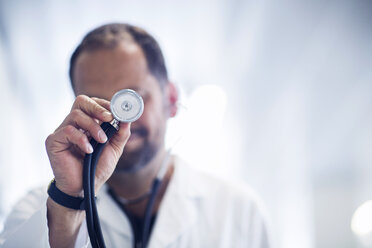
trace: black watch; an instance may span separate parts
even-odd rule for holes
[[[47,193],[55,202],[67,208],[73,209],[76,210],[83,210],[85,209],[84,204],[84,198],[71,196],[63,192],[56,187],[56,182],[54,178],[50,183],[48,187]]]

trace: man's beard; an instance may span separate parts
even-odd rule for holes
[[[119,160],[115,170],[115,172],[134,173],[145,167],[154,157],[158,151],[159,147],[155,144],[150,142],[148,138],[148,133],[146,129],[142,128],[134,131],[131,131],[144,138],[144,144],[140,147],[134,151],[126,152],[125,147],[123,153]]]

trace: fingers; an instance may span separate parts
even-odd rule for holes
[[[55,153],[64,151],[67,148],[72,145],[75,145],[79,147],[83,152],[87,153],[91,153],[93,152],[93,148],[89,142],[88,138],[85,134],[80,131],[75,127],[71,125],[68,125],[63,127],[51,135],[47,137],[46,144],[47,150]]]
[[[106,121],[107,122],[112,120],[112,116],[109,110],[110,106],[110,102],[106,100],[97,98],[96,97],[90,98],[84,95],[77,96],[70,113],[65,119],[62,124],[58,127],[56,131],[68,125],[71,125],[82,130],[84,134],[85,133],[90,135],[97,141],[103,143],[107,141],[107,137],[102,129],[99,124]]]
[[[107,100],[95,97],[90,98],[93,100],[97,103],[102,106],[109,111],[110,111],[110,101],[107,101]]]
[[[89,137],[93,137],[97,142],[104,143],[107,141],[107,136],[100,126],[100,122],[109,122],[113,119],[112,115],[109,111],[110,107],[110,102],[106,100],[94,97],[93,98],[83,95],[78,95],[69,114],[63,122],[51,136],[58,144],[53,146],[61,150],[68,149],[71,145],[75,145],[81,149],[84,153],[91,153],[93,150],[89,142]],[[118,146],[123,147],[129,135],[129,127],[124,127],[121,135],[115,135],[114,144]]]
[[[115,146],[116,146],[122,150],[123,148],[130,136],[130,123],[120,123],[120,128],[117,134],[114,135],[111,141],[111,143]],[[110,102],[104,99],[96,98],[97,97],[92,97],[92,99],[102,106],[108,110],[110,110]]]
[[[101,105],[97,102],[99,98],[95,98],[96,100],[84,95],[80,95],[78,96],[77,96],[75,101],[72,107],[72,110],[77,109],[79,109],[86,113],[87,115],[97,119],[100,121],[104,122],[108,122],[112,120],[113,119],[112,115],[109,111],[109,106],[108,104],[108,108],[103,107],[107,105],[107,102],[106,104],[102,98],[100,101],[103,104]]]
[[[79,109],[73,109],[63,122],[61,126],[63,127],[69,125],[82,129],[84,133],[88,134],[93,137],[96,141],[103,143],[107,141],[107,137],[105,133],[100,126],[96,121],[81,110]]]

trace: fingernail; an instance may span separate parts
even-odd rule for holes
[[[99,139],[103,142],[106,142],[107,141],[107,137],[105,133],[101,130],[99,130],[98,135]]]
[[[91,144],[89,142],[86,146],[88,153],[89,154],[93,152],[93,148]]]

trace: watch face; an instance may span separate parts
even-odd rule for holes
[[[110,108],[114,118],[121,122],[133,122],[140,118],[142,114],[144,109],[144,105],[142,97],[138,93],[133,90],[129,89],[123,89],[114,94],[111,100]]]

